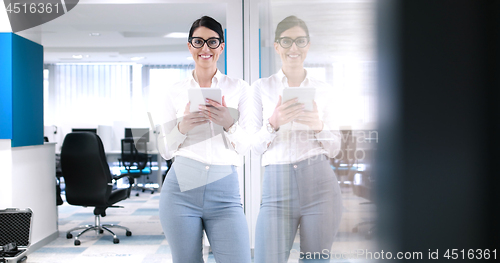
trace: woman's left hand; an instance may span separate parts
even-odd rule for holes
[[[233,117],[230,114],[229,110],[226,105],[224,95],[222,98],[222,105],[215,101],[208,99],[205,101],[210,105],[200,105],[199,108],[202,113],[214,123],[224,127],[226,131],[233,125],[234,121]]]
[[[313,111],[304,111],[298,116],[294,119],[294,122],[300,123],[306,125],[310,127],[310,129],[317,133],[322,131],[323,129],[323,122],[320,120],[316,102],[313,102]]]

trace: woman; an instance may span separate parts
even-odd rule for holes
[[[310,46],[308,29],[304,21],[294,16],[289,16],[279,23],[276,30],[274,47],[282,62],[281,70],[270,77],[256,81],[253,86],[258,123],[252,150],[262,155],[262,164],[265,168],[262,186],[262,201],[256,228],[255,263],[287,263],[297,230],[300,224],[300,261],[328,261],[332,244],[340,222],[342,208],[340,190],[337,179],[329,163],[329,158],[333,158],[340,151],[340,134],[335,124],[334,98],[331,94],[332,88],[326,84],[310,77],[304,67],[304,61]],[[303,104],[294,99],[282,102],[283,91],[290,87],[301,87],[315,89],[315,98],[312,111],[306,111]]]
[[[204,16],[194,22],[189,33],[188,48],[195,62],[195,68],[190,77],[173,85],[166,92],[166,103],[161,105],[164,121],[159,137],[165,142],[166,154],[175,156],[175,160],[165,179],[160,198],[160,220],[172,253],[173,262],[185,263],[202,262],[202,230],[206,231],[216,262],[251,262],[248,230],[240,199],[238,177],[235,166],[240,164],[241,159],[238,153],[243,154],[250,146],[244,142],[247,136],[244,130],[245,114],[241,115],[238,121],[232,117],[229,106],[243,113],[246,102],[246,92],[249,87],[244,81],[230,78],[220,72],[215,65],[225,46],[222,25],[210,17]],[[197,112],[191,112],[187,89],[200,88],[219,88],[222,92],[222,104],[208,99],[206,105],[199,105]]]

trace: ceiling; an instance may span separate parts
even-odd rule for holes
[[[203,3],[164,3],[169,1],[149,1],[130,0],[131,4],[102,4],[111,0],[96,1],[90,0],[80,0],[79,4],[66,14],[34,29],[41,34],[41,43],[44,47],[44,63],[75,63],[110,62],[152,64],[192,64],[186,45],[187,38],[168,38],[163,36],[175,32],[182,32],[187,34],[193,21],[204,15],[212,16],[226,28],[226,4],[221,1],[197,1]],[[351,57],[373,60],[374,42],[373,37],[374,23],[373,0],[263,0],[259,7],[261,11],[260,22],[261,34],[267,34],[271,38],[274,29],[279,21],[289,15],[296,15],[307,23],[311,36],[311,49],[308,55],[308,63],[324,63]],[[264,46],[272,47],[272,43],[266,42]],[[144,57],[136,61],[131,59],[135,57]],[[97,32],[100,36],[90,36]]]
[[[145,57],[137,63],[152,64],[188,64],[190,55],[186,46],[187,38],[171,38],[163,37],[170,33],[177,32],[188,33],[190,27],[194,20],[204,15],[209,15],[216,19],[225,27],[225,4],[181,4],[171,3],[156,4],[79,4],[66,14],[41,26],[41,42],[44,47],[44,63],[81,62],[135,62],[130,58],[139,57]],[[100,36],[90,36],[96,33]]]

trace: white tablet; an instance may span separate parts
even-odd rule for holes
[[[221,104],[222,103],[222,99],[221,90],[218,88],[194,88],[192,89],[188,89],[188,96],[190,103],[190,112],[194,112],[199,111],[199,105],[207,105],[206,100],[207,98],[217,102]]]
[[[314,88],[292,87],[291,87],[283,89],[282,103],[284,103],[289,100],[296,98],[298,98],[298,103],[303,103],[305,107],[304,109],[307,111],[313,111],[313,102],[315,99],[315,93],[316,89]]]

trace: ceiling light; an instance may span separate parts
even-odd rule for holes
[[[90,33],[89,36],[95,37],[96,36],[100,36],[100,33]]]
[[[166,38],[188,38],[189,34],[184,32],[173,32],[171,33],[170,33],[164,36]]]
[[[132,61],[136,61],[146,58],[144,57],[132,57],[131,59]]]
[[[83,55],[73,55],[72,58],[77,59],[82,59],[83,57]]]

